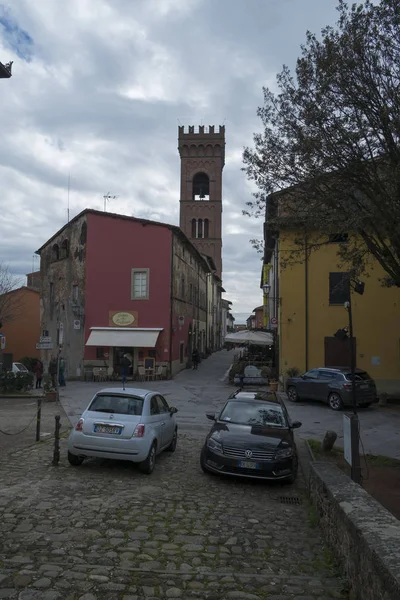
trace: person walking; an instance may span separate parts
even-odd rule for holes
[[[34,367],[34,371],[36,378],[36,389],[41,389],[44,368],[43,370],[43,363],[39,360],[37,360]]]
[[[127,354],[124,354],[124,355],[121,362],[121,369],[122,381],[125,386],[126,380],[127,382],[128,371],[131,364],[131,362]]]
[[[200,357],[199,353],[197,349],[194,349],[192,353],[192,357],[193,369],[196,370],[198,369],[198,365],[200,361]]]
[[[59,358],[59,384],[61,387],[65,387],[66,386],[65,379],[65,361],[63,357],[61,355]]]
[[[52,385],[55,390],[57,382],[57,380],[56,382],[57,374],[57,360],[53,355],[52,357],[49,364],[48,371],[52,381]]]

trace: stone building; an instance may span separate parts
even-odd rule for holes
[[[133,376],[140,366],[163,366],[165,371],[173,375],[190,363],[192,348],[197,347],[201,353],[205,351],[208,330],[207,285],[209,277],[213,277],[209,264],[178,227],[142,219],[85,209],[61,229],[37,251],[41,258],[41,293],[42,329],[54,342],[55,349],[61,344],[69,377],[79,377],[83,375],[85,365],[100,366],[105,365],[119,374],[122,356],[127,353],[131,358]],[[50,359],[50,352],[43,358]]]

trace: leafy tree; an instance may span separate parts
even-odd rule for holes
[[[280,202],[279,215],[271,219],[278,229],[295,226],[299,233],[296,251],[298,259],[304,256],[304,246],[311,248],[326,242],[326,236],[350,233],[347,243],[340,244],[340,255],[354,273],[365,271],[372,256],[378,261],[386,273],[385,284],[400,286],[400,4],[398,0],[382,0],[378,5],[368,0],[363,4],[349,6],[341,0],[338,5],[339,19],[336,27],[324,27],[320,39],[309,31],[296,64],[295,77],[286,66],[277,77],[278,94],[264,87],[264,105],[257,110],[264,130],[254,135],[254,148],[244,148],[243,158],[248,178],[256,183],[258,191],[244,213],[255,216],[264,215],[266,204]]]

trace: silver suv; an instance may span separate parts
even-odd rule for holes
[[[287,379],[286,384],[286,390],[289,400],[295,402],[302,399],[317,400],[327,403],[331,409],[338,411],[345,406],[349,406],[353,404],[351,372],[349,368],[317,368],[309,371],[301,376]],[[375,382],[366,371],[360,369],[356,369],[355,374],[357,406],[367,407],[377,400],[377,392]]]

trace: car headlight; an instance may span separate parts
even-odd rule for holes
[[[289,448],[286,448],[278,450],[275,455],[275,458],[278,459],[290,458],[293,454],[293,450],[290,446]]]
[[[207,447],[216,452],[222,453],[222,444],[211,437],[207,441]]]

